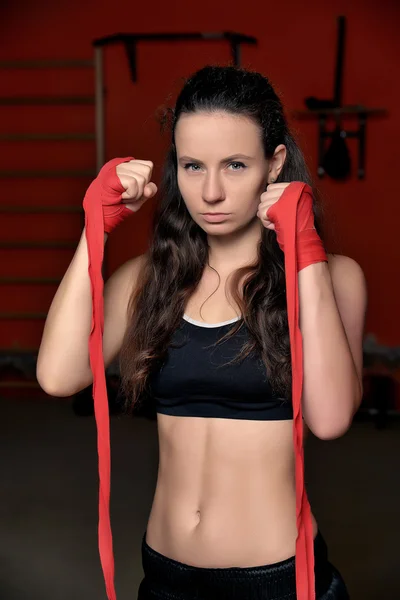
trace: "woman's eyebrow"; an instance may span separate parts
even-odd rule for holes
[[[235,154],[221,160],[220,163],[225,163],[233,160],[238,158],[242,158],[248,160],[252,160],[255,158],[244,154]],[[200,164],[203,164],[203,162],[199,160],[192,157],[186,155],[179,158],[179,161],[191,161],[196,162]]]

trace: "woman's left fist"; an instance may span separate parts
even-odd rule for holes
[[[268,218],[267,214],[269,208],[279,200],[282,195],[284,191],[291,183],[277,183],[275,184],[269,184],[265,192],[261,194],[259,207],[258,208],[257,215],[260,219],[265,228],[275,230],[275,226],[273,222]]]

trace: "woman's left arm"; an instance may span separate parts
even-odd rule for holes
[[[333,439],[341,436],[348,430],[362,399],[363,337],[367,298],[366,282],[362,269],[355,260],[341,255],[328,255],[329,263],[321,262],[307,266],[298,273],[299,282],[300,328],[303,340],[303,384],[302,407],[304,420],[313,433],[321,439]]]

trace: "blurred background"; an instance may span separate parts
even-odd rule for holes
[[[400,45],[398,33],[400,6],[395,0],[316,1],[272,3],[245,2],[188,4],[180,1],[147,3],[76,1],[14,0],[0,6],[0,408],[1,495],[0,500],[0,600],[58,600],[106,598],[97,547],[97,465],[96,432],[90,387],[70,399],[46,396],[35,380],[36,357],[48,308],[75,251],[84,223],[82,202],[86,189],[106,159],[129,155],[154,162],[154,180],[158,184],[169,135],[160,131],[160,116],[165,107],[172,106],[186,76],[207,64],[237,64],[266,74],[282,98],[290,124],[299,141],[324,203],[328,250],[353,257],[366,273],[369,297],[364,349],[364,401],[350,431],[342,439],[326,442],[311,437],[306,450],[310,499],[334,562],[347,580],[352,600],[399,599],[398,556],[400,490],[398,468],[400,449],[400,320],[398,144],[400,130],[398,61]],[[140,548],[156,482],[158,455],[156,420],[150,408],[132,418],[120,417],[116,400],[118,369],[112,364],[107,373],[111,420],[112,476],[111,510],[116,562],[116,587],[119,600],[135,598],[142,575]],[[153,206],[151,201],[109,237],[104,264],[105,280],[123,261],[146,251]]]

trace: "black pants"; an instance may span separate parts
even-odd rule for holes
[[[203,568],[186,565],[164,556],[147,545],[145,532],[142,542],[142,565],[145,576],[140,585],[137,600],[296,600],[295,577],[295,557],[269,565],[244,568],[237,567],[223,568]],[[314,541],[316,600],[349,600],[349,596],[344,582],[339,572],[328,560],[327,545],[319,531]]]

